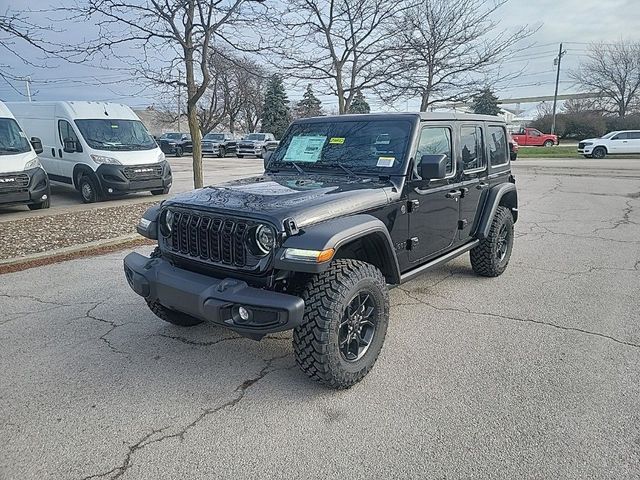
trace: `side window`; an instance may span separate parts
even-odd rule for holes
[[[634,139],[636,140],[640,139],[640,132],[629,132],[628,134],[628,138],[630,139]]]
[[[482,129],[479,127],[473,127],[467,126],[461,128],[461,151],[463,163],[463,170],[466,171],[481,169],[486,168],[486,160],[484,150],[484,145],[482,133]]]
[[[65,120],[59,120],[58,122],[59,134],[61,142],[64,147],[64,141],[74,141],[76,144],[77,151],[80,152],[82,151],[81,143],[80,143],[78,138],[70,123]]]
[[[625,140],[629,138],[629,134],[627,133],[621,133],[617,135],[611,140]]]
[[[422,156],[427,155],[447,155],[447,166],[446,170],[447,176],[453,172],[453,162],[451,134],[450,128],[446,127],[428,127],[422,129],[416,155],[416,162],[419,166]]]
[[[508,163],[509,157],[507,149],[506,135],[504,127],[498,126],[490,126],[488,129],[488,141],[490,161],[492,166],[502,165]]]

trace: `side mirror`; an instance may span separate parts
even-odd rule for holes
[[[42,143],[40,139],[36,137],[31,137],[31,144],[36,154],[40,154],[43,153],[43,148]]]
[[[273,153],[273,151],[269,150],[267,150],[263,158],[263,165],[265,170],[266,170],[269,163],[271,157]]]
[[[446,178],[447,155],[422,155],[420,163],[418,173],[423,180],[434,180]]]
[[[64,152],[69,153],[73,153],[77,151],[77,146],[75,141],[69,139],[65,139],[63,148]]]

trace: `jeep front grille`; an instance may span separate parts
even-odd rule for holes
[[[224,266],[254,269],[261,260],[252,255],[247,246],[244,234],[255,224],[249,221],[219,216],[202,214],[198,212],[174,212],[171,234],[166,239],[166,244],[172,252],[197,260]]]
[[[18,174],[6,174],[0,175],[0,193],[11,193],[28,191],[29,179],[29,175],[22,173]]]
[[[163,170],[163,166],[160,164],[154,164],[150,165],[140,165],[128,166],[124,167],[123,172],[126,178],[130,180],[141,180],[162,178]]]

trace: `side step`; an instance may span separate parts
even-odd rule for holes
[[[410,280],[423,273],[455,258],[467,252],[478,245],[481,241],[475,240],[447,253],[446,254],[401,275],[400,280],[400,284]]]

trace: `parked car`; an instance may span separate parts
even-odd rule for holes
[[[237,143],[235,136],[230,133],[218,133],[210,132],[203,137],[202,142],[202,150],[203,154],[209,154],[217,156],[221,158],[225,157],[228,153],[236,151]]]
[[[519,149],[519,145],[517,142],[509,132],[508,134],[510,157],[511,161],[516,161]]]
[[[502,118],[478,115],[424,113],[347,115],[299,119],[292,124],[270,159],[265,174],[181,194],[146,211],[137,227],[138,233],[159,243],[150,258],[135,252],[124,257],[124,272],[129,285],[161,320],[184,327],[209,321],[231,329],[256,341],[271,333],[293,329],[293,349],[298,365],[312,378],[332,388],[348,388],[363,378],[372,368],[382,348],[390,314],[388,287],[400,284],[469,251],[472,269],[480,276],[497,277],[507,269],[514,241],[514,224],[518,217],[518,196],[510,165],[507,131]]]
[[[163,153],[134,112],[124,104],[83,101],[58,101],[54,102],[25,102],[7,103],[8,107],[29,135],[41,138],[44,150],[40,157],[43,166],[52,182],[72,187],[78,190],[84,203],[95,202],[107,197],[116,196],[131,192],[148,191],[155,195],[168,193],[172,183],[172,173]]]
[[[607,134],[600,138],[595,138],[583,140],[578,144],[578,153],[583,155],[587,158],[591,158],[604,159],[607,155],[630,154],[640,154],[640,131],[636,130],[629,130],[627,131],[614,131]]]
[[[237,157],[242,158],[246,155],[254,155],[263,159],[267,152],[275,150],[279,143],[271,133],[250,133],[238,142],[236,151]]]
[[[163,153],[173,155],[180,158],[184,153],[192,153],[192,144],[191,135],[187,133],[173,132],[169,132],[161,135],[158,141],[159,146]]]
[[[558,136],[551,134],[545,134],[534,128],[523,128],[512,134],[513,139],[517,142],[519,146],[539,146],[550,147],[558,144]]]
[[[19,204],[25,204],[32,210],[49,208],[50,202],[50,186],[48,177],[41,165],[37,155],[42,153],[42,144],[39,138],[33,137],[29,140],[11,112],[4,104],[0,102],[0,205]]]

